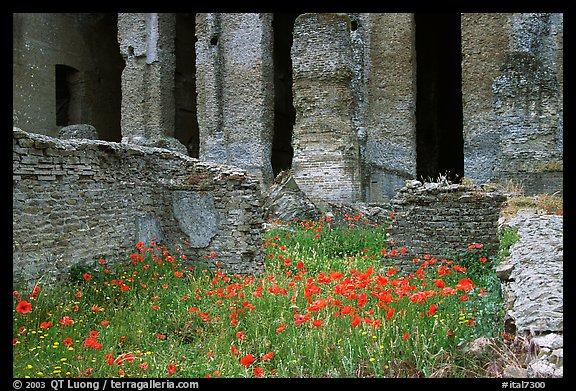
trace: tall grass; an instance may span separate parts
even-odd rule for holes
[[[78,269],[65,284],[38,284],[32,292],[14,286],[13,335],[13,377],[186,377],[458,377],[485,376],[481,369],[486,363],[466,354],[466,346],[480,335],[499,335],[501,302],[493,270],[495,260],[485,256],[481,245],[472,245],[468,251],[451,259],[438,259],[424,255],[414,260],[416,272],[404,276],[388,261],[404,250],[389,245],[384,227],[351,219],[339,224],[324,218],[317,221],[276,222],[267,229],[263,246],[267,254],[266,271],[257,276],[229,274],[222,269],[216,253],[202,260],[189,260],[176,248],[140,243],[124,262],[113,265],[103,258],[88,269]]]

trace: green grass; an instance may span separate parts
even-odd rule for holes
[[[420,258],[416,273],[401,275],[390,260],[403,249],[391,247],[387,241],[385,228],[351,219],[339,224],[322,219],[318,221],[276,222],[267,229],[263,246],[267,254],[266,271],[258,276],[228,274],[221,268],[216,253],[210,260],[194,261],[186,259],[178,249],[142,244],[122,262],[111,265],[104,259],[89,268],[76,268],[65,284],[39,284],[36,293],[14,286],[13,337],[13,377],[130,377],[149,378],[248,377],[483,377],[487,357],[479,358],[465,354],[470,342],[481,335],[492,337],[501,334],[501,301],[498,281],[494,272],[495,259],[486,258],[482,248],[474,248],[451,259]],[[25,301],[31,304],[30,312],[20,313],[15,309]]]

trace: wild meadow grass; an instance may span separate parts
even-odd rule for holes
[[[15,286],[13,295],[13,377],[135,377],[139,378],[260,377],[483,377],[482,368],[490,358],[466,354],[469,343],[479,336],[500,337],[502,300],[494,269],[497,259],[487,256],[481,243],[470,243],[468,251],[453,258],[413,257],[413,273],[402,273],[392,261],[406,250],[387,241],[386,227],[367,223],[357,215],[337,224],[328,218],[311,221],[270,222],[262,245],[267,255],[265,272],[255,276],[226,273],[215,253],[200,261],[187,259],[179,249],[140,242],[124,262],[96,261],[93,267],[78,268],[70,274],[67,283],[46,284],[41,281],[31,290]]]

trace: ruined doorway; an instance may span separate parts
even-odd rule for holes
[[[196,82],[195,78],[196,72],[196,61],[195,44],[197,39],[195,33],[195,13],[176,13],[176,20],[175,47],[175,56],[176,60],[175,71],[175,126],[174,137],[186,146],[189,155],[195,158],[199,158],[199,129],[197,117],[196,92]]]
[[[291,51],[293,36],[293,31],[295,19],[300,14],[294,13],[275,13],[273,16],[273,51],[274,73],[274,132],[273,136],[271,161],[274,177],[280,172],[291,168],[293,155],[292,140],[292,134],[296,113],[293,105],[292,88],[292,68]]]
[[[56,125],[64,127],[74,123],[78,123],[78,110],[80,95],[79,89],[80,85],[79,78],[80,73],[76,68],[61,64],[55,64],[55,77]]]
[[[417,79],[416,116],[416,148],[417,156],[416,163],[417,179],[434,180],[440,175],[446,175],[452,182],[459,182],[464,174],[463,133],[463,125],[461,61],[461,36],[460,14],[414,14]]]

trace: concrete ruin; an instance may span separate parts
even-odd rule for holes
[[[458,182],[464,176],[478,183],[514,180],[522,184],[526,194],[563,192],[563,13],[413,14],[409,13],[285,14],[154,13],[70,14],[13,14],[14,126],[29,132],[56,136],[63,125],[90,124],[96,128],[102,140],[170,148],[202,160],[235,165],[257,176],[265,190],[281,170],[292,169],[296,181],[312,199],[374,203],[389,202],[408,179],[434,179],[443,174]]]

